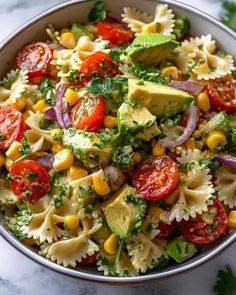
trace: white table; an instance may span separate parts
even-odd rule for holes
[[[142,295],[189,295],[208,295],[213,294],[212,289],[215,282],[217,271],[225,265],[230,263],[236,272],[236,258],[235,260],[236,244],[226,250],[222,255],[210,262],[192,271],[178,277],[147,286],[129,287],[116,287],[92,284],[69,278],[51,271],[31,261],[16,250],[0,237],[0,295],[68,295],[101,295],[114,295],[118,294],[127,295],[135,294]],[[0,0],[0,41],[17,27],[40,12],[46,9],[56,3],[63,2],[62,0],[27,0]],[[220,1],[194,0],[181,0],[208,12],[217,17],[220,15]]]

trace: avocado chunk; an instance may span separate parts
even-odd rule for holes
[[[135,138],[143,141],[149,141],[154,137],[160,134],[160,130],[158,126],[157,127],[157,123],[155,123],[155,124],[149,127],[143,131],[138,133],[139,134],[135,135]]]
[[[223,112],[219,112],[214,116],[205,124],[201,130],[203,134],[207,135],[211,132],[217,130],[221,131],[224,133],[228,134],[231,128],[231,120],[230,116]]]
[[[132,43],[127,49],[127,55],[131,62],[136,63],[142,62],[146,66],[153,66],[157,65],[165,59],[179,44],[177,41],[173,40],[173,36],[166,36],[156,33],[142,33],[136,37]]]
[[[105,219],[103,219],[102,226],[99,230],[92,234],[92,237],[94,241],[100,244],[101,244],[111,235],[111,231]]]
[[[102,134],[94,133],[90,132],[80,131],[74,128],[71,128],[62,130],[61,137],[62,142],[65,146],[67,148],[86,166],[92,168],[97,166],[102,163],[106,163],[110,160],[112,152],[111,146],[108,141],[103,139]]]
[[[186,111],[189,107],[194,98],[191,94],[171,87],[150,82],[146,81],[142,81],[134,79],[129,79],[128,88],[129,88],[128,95],[129,100],[135,100],[144,106],[148,108],[151,113],[157,117],[164,117],[162,116],[168,117],[172,116],[180,112]]]
[[[147,128],[152,126],[156,124],[156,117],[151,114],[149,110],[145,107],[141,106],[137,106],[133,107],[133,106],[127,103],[123,103],[118,110],[118,115],[117,113],[118,121],[118,131],[122,134],[126,134],[127,132],[130,134],[136,134],[139,132],[143,131]]]
[[[71,29],[71,31],[76,41],[77,42],[80,37],[83,36],[87,36],[91,38],[93,40],[94,37],[92,33],[88,31],[88,29],[84,26],[78,23],[73,23]]]
[[[174,259],[177,263],[181,263],[187,260],[193,256],[197,253],[197,249],[195,245],[186,240],[183,236],[180,236],[170,241],[167,246],[167,254]]]
[[[128,237],[131,232],[135,229],[140,222],[144,216],[146,211],[146,203],[141,195],[140,196],[134,188],[126,184],[121,190],[117,192],[114,196],[103,205],[104,214],[108,225],[112,232],[119,236],[120,239],[124,239]]]

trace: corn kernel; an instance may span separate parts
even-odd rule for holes
[[[103,124],[105,128],[116,128],[117,123],[116,121],[116,117],[111,116],[107,115],[108,116],[105,116]]]
[[[45,112],[51,108],[51,106],[50,106],[42,99],[38,101],[33,107],[33,109],[34,111]]]
[[[133,157],[134,162],[138,164],[139,163],[140,163],[142,159],[142,155],[138,152],[134,152]]]
[[[14,163],[14,161],[12,159],[8,158],[6,158],[5,162],[5,166],[8,172],[9,172],[11,168]]]
[[[55,155],[56,154],[64,149],[65,149],[65,147],[62,143],[58,142],[56,142],[52,144],[52,151]]]
[[[231,210],[231,211],[228,217],[228,226],[233,229],[236,229],[236,210]]]
[[[207,145],[211,151],[214,151],[218,149],[218,147],[223,146],[227,144],[227,140],[223,132],[219,131],[214,131],[212,132],[211,132],[207,139]]]
[[[88,171],[82,168],[77,165],[72,165],[69,170],[69,177],[74,180],[82,178],[88,175]]]
[[[202,150],[202,149],[204,145],[202,141],[196,141],[195,144],[197,149]]]
[[[170,66],[168,67],[167,67],[162,70],[162,74],[168,77],[169,79],[174,80],[178,80],[180,75],[178,68],[174,66]]]
[[[164,154],[165,152],[165,148],[161,146],[161,145],[158,141],[154,146],[152,152],[154,156],[159,156]]]
[[[65,48],[70,49],[74,49],[75,45],[76,47],[76,42],[74,36],[71,32],[63,32],[60,37],[61,37],[61,43]]]
[[[157,24],[153,24],[155,23],[147,25],[143,28],[142,33],[156,33],[157,29]]]
[[[110,192],[110,188],[107,181],[104,173],[103,170],[99,170],[98,172],[93,173],[93,184],[95,192],[100,195],[106,195]]]
[[[167,197],[164,199],[164,202],[167,204],[172,206],[173,205],[176,203],[179,197],[179,190],[177,189]]]
[[[70,105],[74,105],[78,102],[80,98],[79,94],[75,91],[71,89],[68,89],[65,94],[65,97],[67,101]]]
[[[26,104],[26,99],[23,95],[22,97],[17,99],[15,103],[12,104],[12,106],[16,108],[20,111],[21,111],[25,108]]]
[[[22,146],[22,144],[21,143],[17,141],[13,141],[12,143],[6,152],[6,156],[12,160],[15,161],[19,158],[21,157],[20,149]]]
[[[203,92],[199,94],[196,99],[196,103],[199,109],[203,111],[203,112],[207,112],[209,111],[211,107],[209,98],[206,92]]]
[[[76,229],[79,225],[79,217],[76,215],[69,215],[65,216],[65,218],[64,223],[68,229]]]
[[[158,219],[159,219],[161,214],[165,211],[164,210],[158,207],[153,206],[151,207],[150,208],[148,212],[148,214],[151,218]]]
[[[190,138],[185,144],[186,148],[192,150],[192,151],[196,148],[194,139],[192,138]]]
[[[104,246],[104,249],[108,254],[113,255],[116,253],[118,241],[118,238],[114,233],[112,234],[108,237],[104,243],[103,248]]]
[[[53,165],[54,169],[58,171],[68,169],[72,164],[74,160],[74,156],[73,153],[72,153],[66,149],[64,149],[62,150],[56,154],[55,153],[55,157]]]
[[[1,167],[5,164],[6,160],[4,156],[0,154],[0,167]]]

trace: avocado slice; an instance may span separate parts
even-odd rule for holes
[[[136,225],[141,221],[145,214],[146,210],[146,203],[141,195],[140,196],[134,188],[128,185],[126,185],[119,191],[109,200],[102,206],[107,223],[112,232],[119,236],[120,239],[124,239],[128,237],[130,233],[134,230]]]
[[[197,249],[195,245],[192,243],[186,240],[183,236],[180,236],[170,241],[167,246],[167,254],[174,259],[177,263],[181,263],[187,260],[193,256],[197,253]]]
[[[77,42],[80,37],[83,36],[87,36],[91,38],[92,41],[94,38],[93,34],[92,33],[88,31],[86,27],[78,23],[73,23],[71,29],[71,31],[76,41]]]
[[[127,103],[123,103],[118,110],[117,116],[118,118],[118,129],[121,134],[125,134],[128,132],[131,134],[136,134],[139,132],[143,131],[147,128],[156,124],[156,117],[151,114],[149,110],[145,107],[141,106],[135,106],[135,107]]]
[[[128,97],[131,101],[134,100],[138,101],[139,103],[148,108],[151,113],[157,117],[164,117],[162,116],[168,117],[172,116],[180,112],[186,111],[189,107],[194,98],[191,94],[171,87],[150,82],[146,81],[142,81],[135,79],[129,79],[128,86],[129,90],[128,93]]]
[[[130,46],[126,50],[128,58],[134,63],[142,62],[146,66],[153,66],[157,65],[165,59],[179,44],[177,41],[173,40],[173,36],[167,36],[156,33],[142,33],[136,37]]]
[[[156,122],[155,124],[149,127],[143,131],[138,133],[139,134],[135,135],[135,138],[143,141],[149,141],[154,137],[160,134],[160,130]]]
[[[80,131],[74,128],[71,128],[62,130],[61,137],[62,142],[65,146],[67,148],[86,166],[92,168],[97,166],[103,163],[107,163],[110,159],[112,154],[112,150],[111,145],[107,142],[105,142],[99,134],[91,132]]]
[[[231,128],[231,120],[230,116],[223,112],[219,112],[214,116],[205,124],[201,130],[201,131],[207,135],[211,132],[215,130],[219,130],[227,134],[228,134]]]

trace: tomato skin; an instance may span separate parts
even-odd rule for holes
[[[236,112],[236,83],[232,78],[228,77],[223,77],[225,78],[214,79],[216,80],[210,80],[207,86],[207,92],[210,100],[211,108],[216,111],[224,111],[230,113]]]
[[[213,204],[214,205],[209,206],[209,209],[214,208],[216,208],[217,212],[217,214],[214,220],[213,224],[213,228],[212,230],[211,225],[207,224],[202,218],[201,215],[197,215],[197,217],[195,218],[191,218],[187,221],[182,220],[179,224],[179,228],[185,238],[196,244],[207,244],[212,242],[218,238],[222,235],[225,234],[227,227],[227,215],[225,210],[223,206],[220,201],[216,200],[215,200]]]
[[[25,129],[25,122],[23,116],[20,111],[19,112],[16,108],[9,106],[1,108],[0,109],[0,132],[1,136],[0,141],[0,150],[7,150],[10,146],[13,141],[20,141],[22,137],[22,135]]]
[[[94,264],[97,262],[97,253],[96,253],[91,256],[87,256],[87,257],[82,259],[82,260],[79,264],[79,265],[84,266]]]
[[[128,27],[128,26],[122,23],[111,17],[107,17],[104,21],[99,21],[97,24],[97,29],[98,33],[103,39],[108,40],[112,43],[115,44],[125,44],[129,42],[134,38],[134,34]]]
[[[165,239],[169,238],[176,232],[177,228],[177,223],[175,219],[171,224],[167,224],[163,222],[159,222],[159,224],[157,228],[161,232],[156,236],[161,239]]]
[[[85,85],[92,80],[93,77],[97,77],[101,79],[103,79],[107,77],[112,77],[116,76],[119,72],[118,66],[115,63],[110,55],[105,53],[101,51],[97,51],[87,57],[84,61],[80,69],[79,73],[81,82]]]
[[[80,99],[77,103],[73,108],[71,112],[71,122],[73,127],[79,129],[85,129],[91,132],[92,131],[96,131],[102,124],[104,120],[105,114],[104,109],[105,111],[105,105],[104,100],[101,96],[96,98],[91,97],[86,95],[84,99]]]
[[[143,195],[145,200],[152,201],[157,201],[162,199],[166,197],[172,193],[175,189],[178,184],[179,180],[179,174],[178,167],[172,159],[166,155],[163,155],[158,157],[153,156],[149,157],[146,161],[142,162],[132,174],[132,181],[133,185],[141,195]]]
[[[12,190],[17,197],[21,200],[27,201],[32,203],[33,202],[47,194],[50,189],[50,177],[46,169],[41,165],[35,161],[31,160],[24,160],[14,164],[10,170],[11,183],[10,185]],[[26,192],[29,192],[29,196],[27,196]]]
[[[48,66],[50,62],[52,59],[52,52],[50,48],[46,43],[42,42],[32,42],[24,47],[19,51],[16,59],[16,63],[18,67],[22,70],[27,70],[28,72],[28,76],[31,78],[46,75],[47,73]]]

